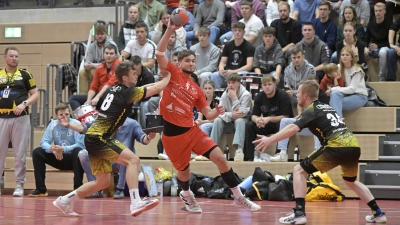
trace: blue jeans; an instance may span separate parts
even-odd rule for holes
[[[399,59],[400,59],[400,56],[398,56],[395,50],[396,49],[389,49],[387,53],[387,69],[388,67],[387,79],[385,80],[392,81],[396,81],[397,64]],[[399,46],[400,48],[400,45],[398,45]]]
[[[214,44],[217,38],[220,34],[220,28],[216,26],[211,26],[210,29],[210,35],[209,42]],[[197,41],[199,40],[195,37],[195,33],[194,31],[190,31],[186,33],[186,41],[187,47],[189,50],[191,46],[191,42],[189,41]]]
[[[232,144],[236,149],[241,148],[243,150],[245,139],[245,126],[248,120],[249,119],[243,118],[239,118],[234,121],[228,123],[224,121],[220,118],[216,118],[213,122],[213,126],[210,137],[215,143],[219,143],[220,137],[225,133],[230,134],[234,134],[233,142]]]
[[[366,104],[368,100],[367,96],[360,94],[356,94],[346,95],[338,91],[332,91],[332,92],[330,96],[330,105],[337,113],[340,117],[341,118],[343,118],[343,115],[342,110],[353,110],[362,107]]]
[[[232,31],[230,31],[226,33],[222,35],[221,34],[220,40],[221,44],[224,44],[224,39],[226,38],[227,41],[230,41],[233,35]]]
[[[146,128],[146,113],[148,113],[148,101],[144,101],[140,102],[137,102],[133,105],[138,106],[139,106],[140,114],[140,124],[142,128]]]
[[[218,89],[222,87],[222,86],[226,87],[227,86],[226,77],[220,75],[218,71],[211,74],[210,79],[211,80],[213,81],[215,85],[215,89]],[[243,72],[238,72],[239,75],[244,75],[248,73],[248,71],[241,71]]]
[[[383,48],[378,48],[374,50],[369,52],[368,55],[373,58],[379,58],[379,77],[386,78],[387,72],[387,57],[389,49],[388,47],[381,47]]]
[[[213,127],[213,123],[211,122],[207,123],[205,123],[200,125],[199,127],[203,132],[209,136],[211,135],[211,132]]]
[[[331,63],[338,64],[339,62],[338,63],[338,58],[337,51],[336,51],[332,53],[330,61]]]

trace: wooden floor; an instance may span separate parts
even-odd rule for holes
[[[159,205],[152,210],[144,213],[137,217],[130,216],[129,211],[129,205],[130,201],[128,196],[121,200],[115,200],[111,198],[77,200],[73,204],[73,210],[81,214],[81,216],[74,218],[65,216],[52,205],[55,196],[34,198],[30,197],[13,197],[10,195],[0,195],[0,224],[67,224],[71,225],[94,224],[96,225],[101,224],[107,225],[116,224],[138,224],[165,225],[169,224],[178,225],[184,224],[197,225],[210,225],[219,224],[239,225],[257,224],[270,225],[279,224],[278,218],[289,212],[294,205],[294,202],[270,202],[266,201],[258,202],[262,207],[262,211],[252,213],[242,208],[237,208],[231,204],[234,202],[230,200],[216,200],[205,198],[199,198],[198,200],[203,210],[203,214],[190,214],[182,210],[183,204],[179,198],[175,197],[164,197]],[[368,224],[365,220],[365,216],[370,213],[369,208],[359,200],[347,199],[342,202],[314,203],[316,202],[306,204],[308,224],[323,225],[344,224],[349,225],[364,224]],[[378,203],[385,212],[388,218],[388,224],[396,225],[400,224],[400,201],[395,201],[379,200]]]

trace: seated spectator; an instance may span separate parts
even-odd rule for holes
[[[369,4],[367,0],[343,0],[343,3],[341,4],[339,16],[339,21],[342,21],[343,19],[344,9],[348,6],[350,6],[354,8],[356,12],[357,17],[360,23],[363,27],[366,27],[370,20],[370,9]]]
[[[319,10],[319,18],[315,18],[311,21],[314,25],[315,29],[315,33],[320,39],[321,40],[326,43],[330,51],[330,55],[332,54],[335,48],[337,31],[337,27],[333,20],[329,18],[329,17],[331,10],[331,5],[328,1],[324,0],[320,3],[318,10]]]
[[[279,3],[283,0],[269,0],[266,9],[266,22],[268,26],[271,26],[271,23],[275,20],[280,19],[280,13],[278,7]],[[287,2],[292,10],[290,11],[289,12],[289,17],[292,17],[293,9],[293,4],[294,4],[292,0],[287,1]]]
[[[141,127],[137,121],[130,118],[127,118],[123,124],[118,130],[114,138],[122,143],[134,153],[136,154],[135,147],[135,140],[143,145],[147,145],[155,138],[156,134],[152,132],[147,135],[143,132]],[[126,180],[126,166],[116,163],[112,163],[113,171],[119,171],[119,177],[117,186],[115,187],[115,191],[113,197],[115,199],[120,199],[124,198],[124,192]],[[78,159],[83,169],[86,174],[88,182],[95,181],[96,177],[92,173],[89,161],[89,158],[87,150],[81,150],[78,155]],[[99,191],[94,193],[89,197],[102,197],[102,189]]]
[[[116,67],[120,62],[117,58],[117,47],[109,43],[104,49],[104,57],[105,61],[100,64],[96,69],[93,80],[90,85],[90,88],[88,94],[72,95],[69,98],[69,102],[71,107],[73,111],[85,104],[90,104],[94,106],[99,109],[104,99],[104,94],[107,90],[107,88],[113,86],[117,83],[117,79],[114,71]]]
[[[225,30],[223,22],[225,10],[224,2],[217,0],[206,0],[199,5],[197,9],[193,31],[187,32],[186,36],[186,40],[187,48],[190,49],[191,45],[191,41],[198,41],[198,32],[200,27],[207,26],[210,30],[210,42],[214,44],[217,39]]]
[[[315,27],[311,22],[307,22],[303,24],[302,32],[304,39],[295,45],[302,49],[304,53],[306,60],[315,67],[316,75],[321,81],[324,75],[323,70],[325,65],[329,63],[330,59],[329,48],[319,37],[315,35]]]
[[[375,20],[371,20],[368,25],[366,31],[364,38],[364,42],[366,46],[364,49],[364,55],[374,58],[379,58],[379,81],[385,81],[387,73],[387,55],[390,46],[388,36],[390,27],[392,23],[392,20],[385,19],[385,4],[381,3],[378,3],[374,6],[375,10]]]
[[[394,14],[400,14],[400,0],[386,0],[386,10],[387,8],[386,14],[386,18],[390,19],[388,20],[393,20],[394,16]]]
[[[397,32],[400,28],[400,17],[396,19],[396,20],[391,26],[389,31],[388,38],[390,46],[390,48],[387,54],[387,67],[388,65],[387,81],[396,81],[396,76],[398,59],[400,59],[400,39],[397,46],[394,43],[395,36]]]
[[[148,27],[148,30],[146,30],[146,36],[149,35],[149,39],[152,39],[151,38],[154,33],[154,27],[158,25],[160,16],[165,8],[166,7],[159,2],[155,0],[143,0],[145,1],[140,1],[137,5],[139,9],[139,15],[144,21]]]
[[[249,2],[252,2],[252,13],[253,13],[262,21],[266,20],[265,19],[265,6],[262,1],[258,0],[253,0]],[[231,25],[232,25],[237,22],[242,18],[241,11],[241,2],[244,1],[250,1],[248,0],[239,0],[235,2],[235,4],[230,8],[232,8],[231,19]]]
[[[137,5],[131,5],[128,9],[128,17],[129,19],[125,21],[125,23],[121,26],[117,42],[118,48],[120,52],[126,47],[127,43],[131,40],[135,40],[136,38],[136,33],[135,28],[137,23],[141,22],[145,22],[139,16],[139,10]],[[147,33],[148,32],[148,28],[146,28]]]
[[[215,84],[216,90],[226,85],[226,78],[229,74],[236,73],[242,74],[247,72],[251,70],[253,66],[253,62],[255,49],[251,43],[244,39],[244,32],[245,26],[242,22],[237,22],[232,26],[234,36],[234,40],[227,42],[223,50],[221,59],[219,65],[219,71],[215,72],[211,75],[211,79]]]
[[[78,154],[84,147],[84,135],[70,129],[69,124],[80,124],[80,122],[74,119],[71,119],[68,105],[61,103],[55,107],[56,119],[51,121],[48,125],[40,143],[40,147],[33,150],[32,155],[32,159],[34,168],[34,172],[36,189],[28,195],[32,197],[43,197],[48,195],[45,183],[46,164],[61,170],[74,170],[74,189],[79,188],[83,183],[83,170],[78,158]],[[63,125],[61,125],[60,120],[64,120],[67,122]]]
[[[114,45],[117,49],[117,45],[107,33],[107,29],[104,24],[98,24],[95,29],[95,40],[89,46],[87,50],[87,55],[85,61],[84,68],[80,69],[79,74],[79,94],[84,94],[88,93],[89,86],[92,81],[95,70],[104,60],[104,47],[110,44]],[[117,57],[119,57],[119,53],[117,50]]]
[[[176,38],[176,31],[174,31],[171,35],[168,43],[167,48],[165,52],[165,54],[170,61],[172,61],[172,57],[173,53],[182,51],[185,47],[184,46],[186,45],[181,45],[181,44]],[[153,38],[155,36],[154,34]]]
[[[269,74],[275,77],[276,83],[279,83],[282,69],[285,65],[285,61],[283,58],[283,54],[281,46],[275,38],[275,28],[271,27],[266,27],[262,29],[263,34],[263,38],[264,44],[257,47],[255,51],[253,66],[254,72],[259,75],[264,74]]]
[[[234,161],[243,161],[244,159],[243,149],[245,140],[245,127],[248,120],[251,114],[252,105],[252,101],[251,94],[241,84],[241,77],[236,73],[230,73],[227,77],[228,86],[226,91],[222,95],[220,101],[220,105],[224,107],[225,113],[217,117],[213,122],[213,126],[210,137],[215,143],[219,143],[220,138],[223,133],[234,133],[234,137],[232,145],[236,148],[235,156],[234,157]]]
[[[339,68],[336,64],[332,63],[330,63],[326,65],[324,69],[325,75],[323,79],[320,83],[319,86],[320,90],[322,90],[328,95],[326,96],[330,96],[332,87],[344,87],[345,85],[344,79],[339,70]],[[326,103],[329,104],[329,102]]]
[[[136,55],[140,56],[142,60],[142,64],[146,67],[151,71],[152,71],[155,64],[155,58],[156,44],[152,41],[146,38],[147,34],[147,26],[145,23],[139,22],[138,24],[137,22],[135,29],[137,38],[134,40],[129,41],[127,45],[123,51],[121,53],[119,60],[122,61],[134,55]]]
[[[167,10],[169,9],[164,9],[163,12],[160,17],[160,20],[157,26],[154,27],[154,33],[151,38],[152,41],[157,45],[164,34],[167,28],[168,23],[170,20],[171,13]],[[175,31],[175,37],[178,42],[182,47],[186,47],[186,33],[185,29],[182,27]]]
[[[245,26],[245,30],[244,39],[250,42],[255,47],[259,46],[262,43],[261,38],[259,38],[261,30],[264,26],[262,20],[256,16],[253,12],[253,3],[246,0],[242,1],[241,2],[240,11],[243,18],[238,21],[241,22],[246,25]],[[231,30],[220,37],[220,42],[223,43],[227,40],[233,40],[232,34]]]
[[[355,54],[352,49],[348,47],[344,47],[341,51],[340,60],[340,73],[344,76],[345,82],[345,87],[332,87],[330,97],[330,104],[335,110],[342,119],[343,115],[342,110],[353,110],[362,107],[367,103],[368,99],[368,93],[365,84],[364,77],[365,75],[362,69],[356,62]]]
[[[245,161],[262,161],[259,157],[255,157],[255,147],[252,142],[257,138],[257,134],[262,135],[266,135],[273,134],[279,131],[279,124],[282,118],[293,117],[293,114],[288,94],[283,90],[276,87],[276,81],[274,77],[270,75],[264,75],[261,79],[262,87],[262,91],[255,97],[251,120],[246,123],[245,135],[244,158]]]
[[[195,17],[193,15],[189,10],[189,1],[187,0],[179,0],[179,8],[184,8],[189,16],[189,21],[182,27],[184,28],[186,32],[194,30],[193,29],[195,21]]]
[[[298,0],[294,2],[294,4],[292,18],[298,21],[303,25],[306,22],[311,22],[314,18],[318,18],[319,16],[319,12],[318,8],[322,0],[310,0],[312,1],[304,0]]]
[[[179,8],[182,8],[180,2],[181,4],[181,0],[166,0],[167,6],[169,11],[171,12],[179,6]],[[193,12],[194,8],[195,1],[193,0],[185,0],[187,3],[184,4],[187,5],[185,9],[186,9]]]
[[[216,99],[215,90],[215,86],[213,82],[213,81],[208,80],[204,82],[203,87],[203,91],[206,96],[207,102],[208,102],[211,109],[215,109],[215,104],[219,104],[219,100]],[[200,111],[198,114],[197,120],[194,121],[198,124],[200,129],[210,137],[211,133],[213,125],[213,121],[207,120],[207,117],[206,119]]]
[[[190,50],[194,51],[196,55],[196,69],[194,73],[198,76],[199,81],[199,85],[202,86],[206,80],[209,80],[212,73],[217,70],[218,63],[220,56],[220,49],[213,44],[209,42],[210,34],[210,29],[207,27],[201,27],[198,32],[198,36],[199,42],[191,47]]]
[[[355,9],[351,6],[348,6],[344,8],[342,16],[342,20],[337,28],[337,31],[336,42],[340,42],[343,41],[344,37],[343,28],[346,23],[352,23],[355,27],[357,40],[361,40],[360,41],[364,40],[365,31],[362,25],[359,23]],[[337,49],[336,50],[332,55],[331,58],[331,62],[337,64],[338,64]]]
[[[314,66],[306,60],[302,49],[298,47],[294,47],[291,52],[291,58],[292,62],[285,68],[284,85],[287,92],[291,100],[291,105],[294,109],[298,104],[296,95],[297,95],[298,88],[301,82],[306,81],[309,76],[314,76],[316,75]]]

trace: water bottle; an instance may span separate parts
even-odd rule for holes
[[[296,146],[294,150],[294,161],[296,162],[300,160],[299,149],[297,145]]]
[[[172,197],[176,197],[177,196],[178,184],[176,174],[173,174],[173,177],[171,181],[171,195]]]
[[[160,177],[157,181],[157,196],[158,198],[162,198],[163,196],[163,181]]]

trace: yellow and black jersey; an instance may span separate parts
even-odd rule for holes
[[[319,138],[320,141],[323,146],[334,147],[359,147],[358,141],[352,132],[348,130],[347,126],[345,124],[333,108],[329,105],[316,100],[311,103],[300,115],[295,123],[300,129],[307,128],[315,135]]]
[[[0,118],[7,118],[16,117],[13,112],[16,107],[24,101],[27,100],[29,91],[36,88],[36,83],[32,75],[24,69],[19,68],[13,73],[7,72],[6,69],[0,69]],[[27,107],[19,116],[29,115],[29,108]],[[5,90],[8,90],[8,98],[4,94]]]
[[[129,88],[122,84],[118,84],[112,87],[111,87],[110,91],[105,98],[99,110],[99,114],[95,122],[91,125],[86,134],[90,135],[101,136],[104,138],[108,138],[113,137],[116,132],[120,126],[124,123],[125,119],[132,113],[132,107],[134,103],[139,101],[143,99],[146,95],[146,88],[140,87],[131,87]]]

